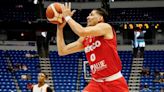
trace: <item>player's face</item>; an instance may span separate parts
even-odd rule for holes
[[[96,11],[97,10],[93,10],[89,15],[87,18],[87,26],[93,26],[99,23],[100,21],[101,23],[102,18],[103,17],[99,15]]]
[[[38,76],[38,82],[40,83],[45,81],[46,77],[43,73],[39,73]]]

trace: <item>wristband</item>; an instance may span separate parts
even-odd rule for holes
[[[65,19],[66,23],[67,22],[72,18],[70,16],[66,16]]]

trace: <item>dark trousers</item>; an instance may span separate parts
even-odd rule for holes
[[[49,51],[49,45],[48,41],[45,37],[41,36],[37,36],[37,49],[39,56],[40,57],[44,58],[48,57]]]
[[[138,50],[138,48],[133,48],[133,57],[136,58],[137,58]]]
[[[144,47],[140,47],[140,58],[144,58]]]
[[[139,58],[137,57],[142,58],[144,57],[144,47],[139,47],[141,48],[137,47],[139,48],[133,48],[133,57],[135,58]],[[140,53],[138,55],[138,50],[140,50]]]

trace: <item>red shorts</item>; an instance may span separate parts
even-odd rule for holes
[[[97,82],[92,79],[86,87],[84,88],[83,92],[129,92],[128,86],[126,81],[123,76],[122,78],[121,76],[121,78],[111,81]]]

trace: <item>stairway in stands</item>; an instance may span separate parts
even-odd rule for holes
[[[49,58],[40,58],[40,68],[42,72],[47,73],[45,74],[49,77],[48,78],[46,81],[46,82],[54,91],[54,86],[52,76],[52,71],[50,62]]]
[[[129,89],[131,92],[138,91],[140,88],[140,80],[143,63],[144,58],[143,60],[143,58],[133,58],[133,63],[132,64],[130,76],[128,86],[129,84]]]
[[[79,59],[78,66],[78,73],[77,80],[76,91],[80,92],[78,91],[80,91],[80,85],[81,87],[80,82],[80,78],[83,71],[82,69],[83,63],[82,59]]]

